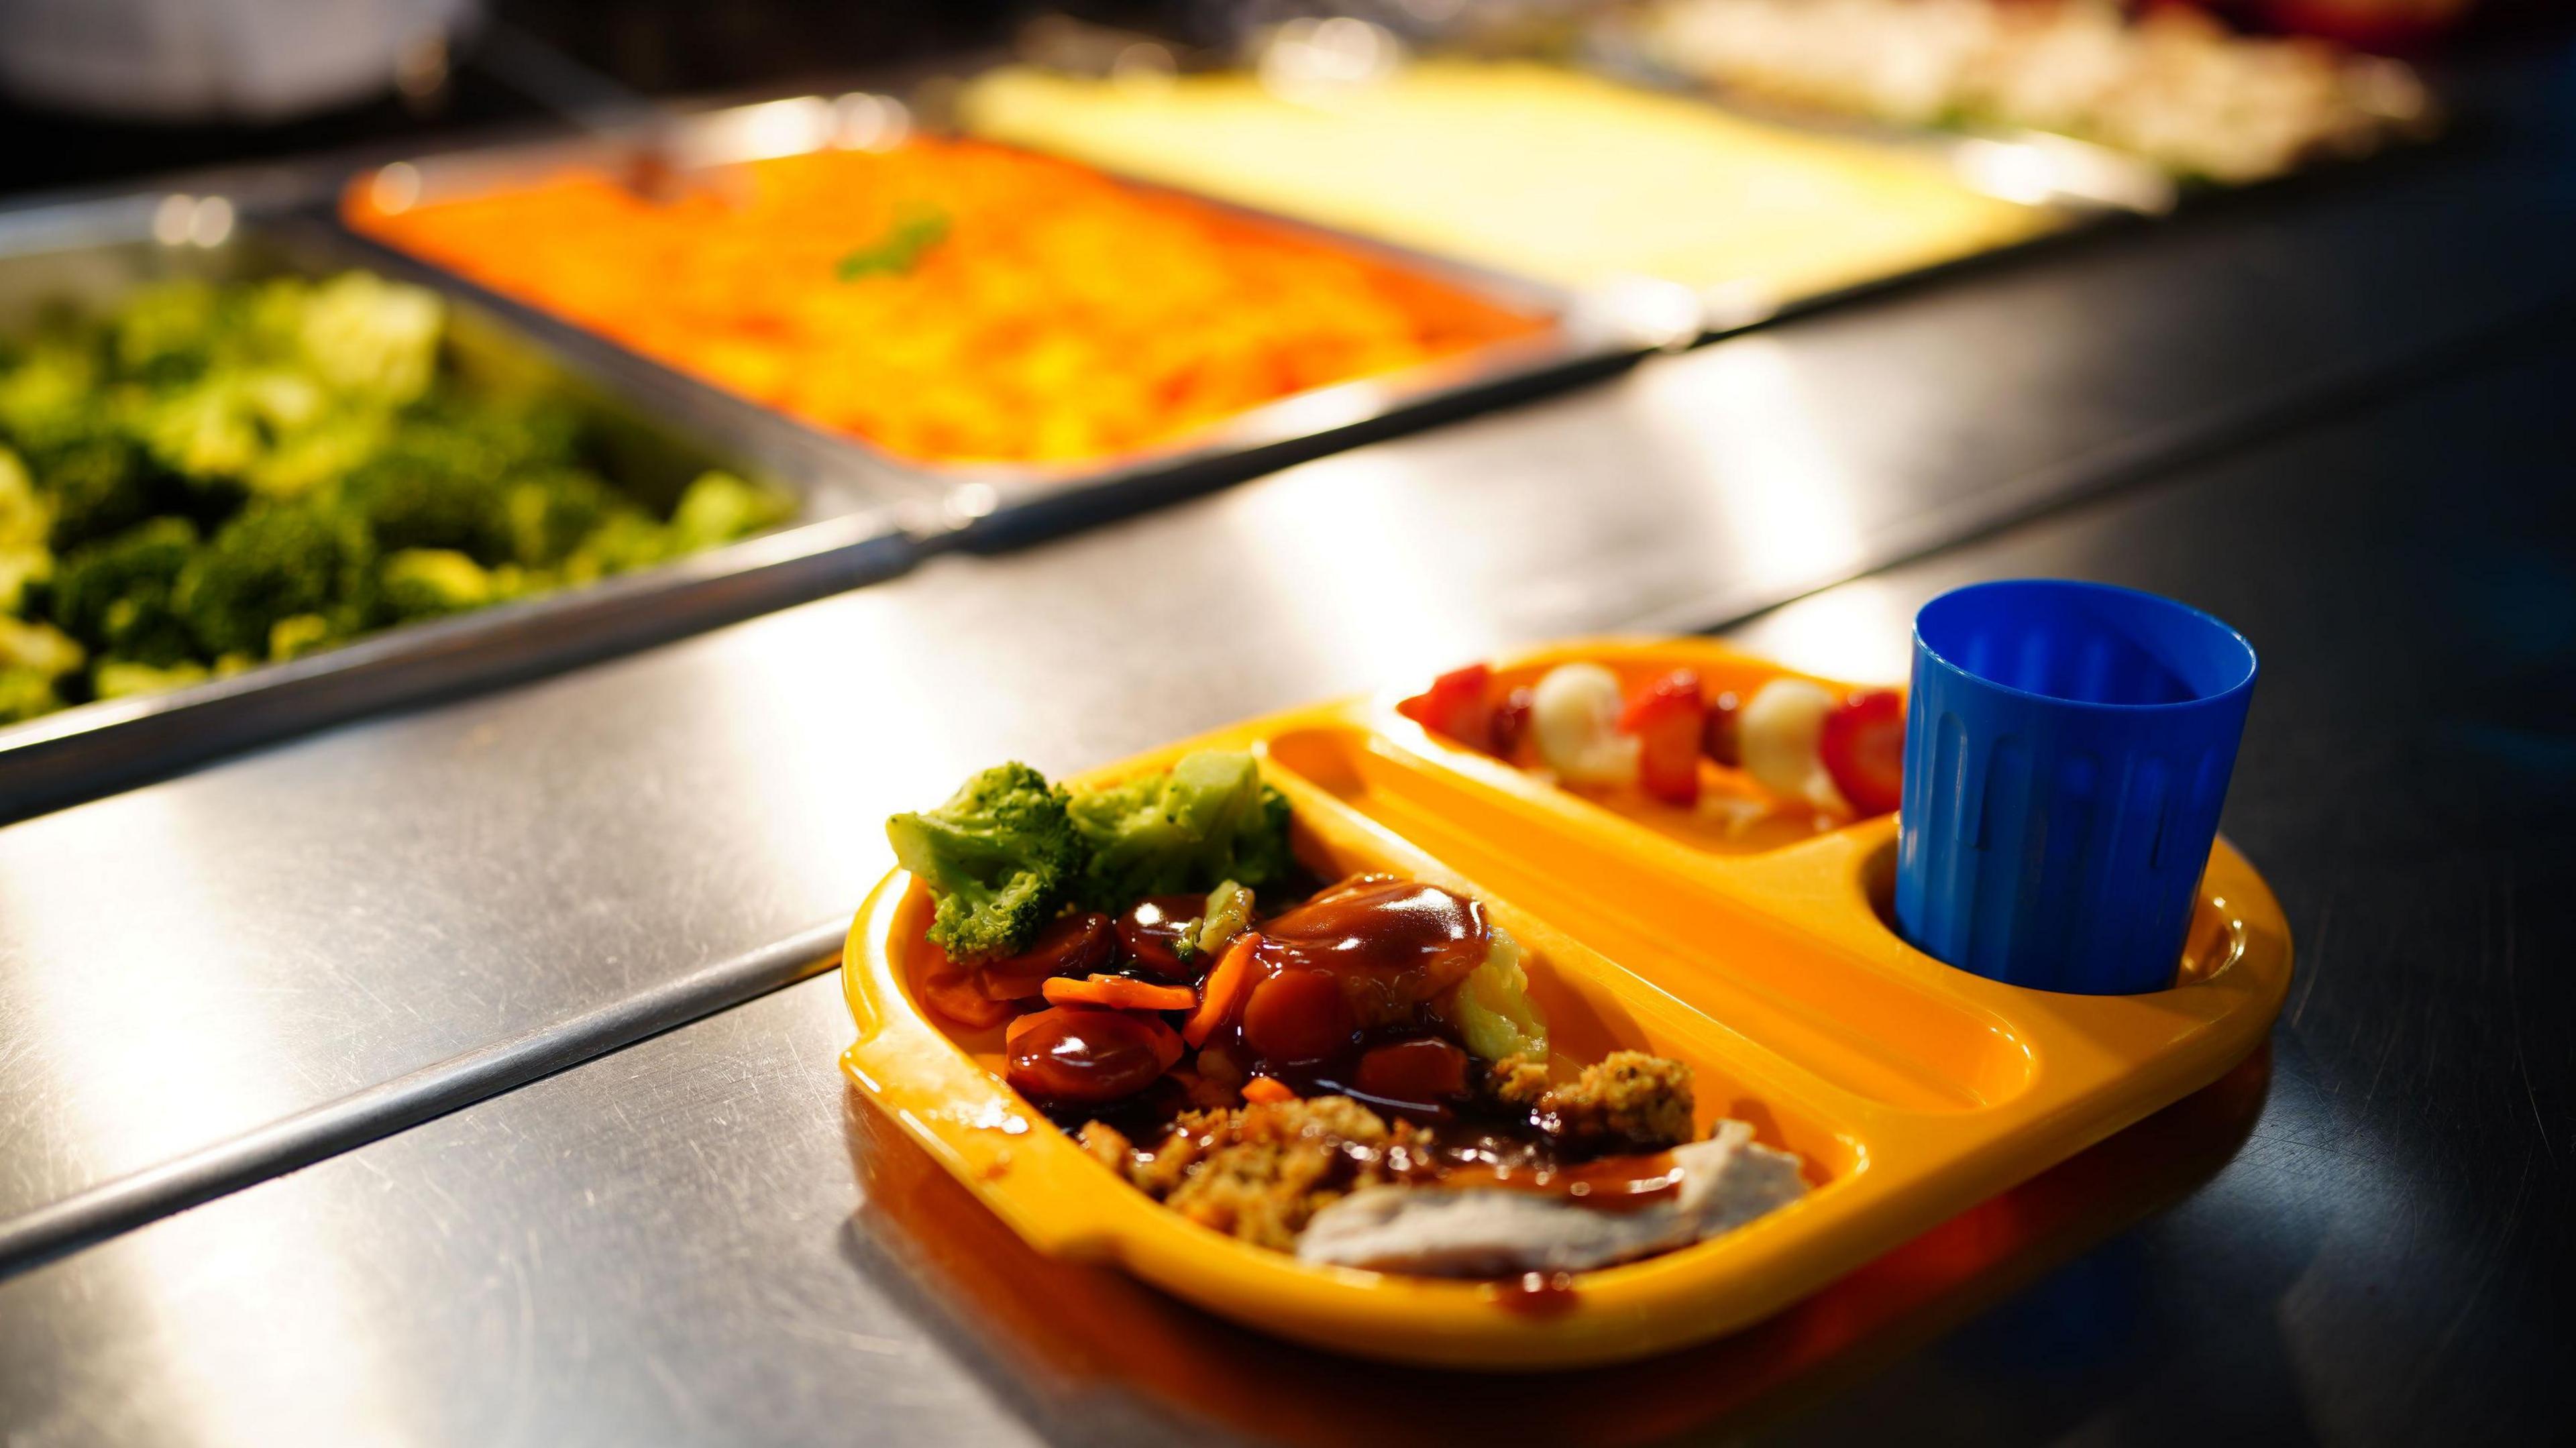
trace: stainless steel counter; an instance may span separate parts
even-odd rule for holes
[[[1313,463],[1158,514],[1017,554],[938,560],[907,579],[507,693],[367,723],[0,831],[0,1250],[0,1258],[52,1248],[322,1150],[306,1112],[333,1112],[331,1147],[416,1119],[418,1092],[381,1100],[388,1081],[428,1087],[531,1032],[556,1032],[549,1065],[669,1021],[620,1010],[844,912],[878,861],[877,820],[996,756],[1074,768],[1229,719],[1426,670],[1507,643],[1602,628],[1700,626],[2236,441],[2288,416],[2359,403],[2458,364],[2564,302],[2576,286],[2576,200],[2528,185],[2536,159],[2504,148],[2386,171],[2374,187],[2246,200],[2174,228],[2106,235],[1648,365],[1589,391]],[[793,966],[769,955],[688,987],[687,1015],[769,986]]]
[[[1781,1431],[1856,1437],[1891,1414],[1962,1441],[2265,1425],[2359,1442],[2537,1421],[2569,1391],[2531,1366],[2566,1330],[2543,1291],[2575,1151],[2565,1037],[2525,1033],[2569,1016],[2566,925],[2538,907],[2576,887],[2565,845],[2569,564],[2567,354],[2515,357],[2563,328],[2576,279],[2576,197],[2552,133],[2533,132],[2043,251],[1651,364],[1586,392],[1365,449],[1027,551],[938,558],[897,581],[532,685],[350,727],[0,831],[0,1248],[41,1256],[364,1141],[385,1138],[0,1280],[0,1429],[10,1441],[591,1441],[1438,1436],[1428,1400],[1560,1437],[1586,1426],[1564,1404],[1621,1404],[1617,1437],[1737,1427],[1869,1365],[1874,1384]],[[2186,594],[2252,631],[2268,669],[2229,824],[2291,905],[2305,972],[2268,1065],[2207,1098],[1736,1345],[1616,1375],[1388,1398],[1365,1371],[1249,1338],[1111,1277],[1038,1263],[843,1094],[831,1062],[848,1029],[829,980],[791,986],[883,863],[879,821],[999,756],[1073,769],[1213,724],[1559,633],[1710,624],[2041,510],[2056,511],[1985,543],[1835,589],[1757,621],[1746,637],[1839,673],[1888,674],[1912,603],[1955,579],[2023,570],[2093,574]],[[1921,1342],[2035,1276],[2037,1284],[1928,1353]],[[700,1015],[708,1018],[524,1087],[519,1083]],[[2181,1208],[2115,1236],[2139,1210],[2188,1191]]]
[[[187,1212],[0,1283],[0,1390],[14,1442],[630,1443],[652,1441],[1426,1441],[1509,1433],[1512,1441],[1625,1441],[1745,1433],[1794,1442],[1882,1441],[1893,1420],[1916,1442],[2156,1441],[2249,1434],[2358,1443],[2527,1438],[2576,1406],[2562,1368],[2576,1070],[2564,1033],[2576,858],[2561,827],[2576,798],[2565,733],[2576,666],[2576,519],[2563,488],[2576,353],[2561,342],[2418,395],[1794,604],[1735,631],[1740,640],[1811,667],[1884,675],[1901,667],[1904,622],[1923,597],[1967,579],[2036,572],[2100,577],[2177,593],[2247,628],[2266,667],[2226,828],[2271,875],[2300,938],[2301,974],[2270,1050],[2215,1087],[1930,1236],[1755,1332],[1676,1359],[1566,1378],[1407,1380],[1256,1338],[1108,1273],[1037,1260],[839,1080],[833,1059],[850,1032],[833,979],[815,979],[330,1161]],[[825,675],[785,688],[807,648],[876,646],[840,605],[712,642],[736,688],[768,678],[837,732],[974,758],[1036,738],[1046,722],[890,720],[869,689]],[[814,760],[761,799],[782,845],[772,857],[815,890],[853,892],[882,783]],[[1107,707],[1088,687],[1025,706],[1081,715]],[[1073,730],[1082,758],[1138,741]],[[968,677],[925,670],[902,681],[907,697]],[[1256,489],[1199,514],[1203,539]]]

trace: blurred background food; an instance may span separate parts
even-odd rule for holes
[[[1704,290],[1734,287],[1766,297],[1821,292],[2023,239],[2052,225],[2042,210],[1974,192],[1935,157],[1780,128],[1570,70],[1527,62],[1403,61],[1391,56],[1332,75],[1312,61],[1201,75],[1079,78],[1020,68],[991,72],[967,84],[959,109],[966,126],[992,138],[1055,150],[1117,170],[1578,287],[1640,274]]]
[[[585,410],[552,388],[445,349],[446,311],[436,294],[353,270],[316,282],[295,277],[224,283],[184,277],[140,289],[103,314],[60,311],[0,342],[0,724],[80,703],[172,688],[313,652],[382,629],[543,594],[708,548],[783,521],[793,510],[786,494],[718,472],[703,474],[675,499],[639,496],[605,475]]]
[[[2365,154],[2395,132],[2424,123],[2431,108],[2422,86],[2401,63],[2346,54],[2316,41],[2238,35],[2209,13],[2168,4],[2132,16],[2111,0],[2032,5],[2025,0],[1663,0],[1644,20],[1649,50],[1678,71],[1728,90],[1910,125],[1980,124],[2058,132],[2129,151],[2184,174],[2224,182],[2258,181],[2315,158]]]
[[[406,207],[387,207],[377,186],[353,190],[347,215],[363,232],[609,336],[679,370],[909,459],[1050,462],[1111,456],[1171,439],[1285,395],[1400,370],[1545,328],[1544,320],[1495,306],[1426,274],[1185,198],[1125,186],[1082,167],[968,141],[896,137],[879,146],[772,158],[736,168],[737,192],[705,187],[667,201],[645,198],[599,172],[564,172],[525,187]]]

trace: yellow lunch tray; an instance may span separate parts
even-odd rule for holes
[[[1694,1067],[1701,1129],[1722,1115],[1753,1122],[1762,1141],[1800,1153],[1812,1191],[1802,1200],[1731,1232],[1659,1257],[1575,1276],[1572,1296],[1531,1299],[1511,1287],[1309,1265],[1188,1222],[1124,1183],[1004,1084],[1001,1029],[955,1030],[925,1013],[911,985],[931,901],[901,870],[879,883],[853,922],[842,977],[859,1035],[843,1066],[932,1156],[1033,1247],[1055,1256],[1113,1263],[1191,1302],[1257,1329],[1347,1354],[1454,1368],[1572,1367],[1639,1357],[1749,1326],[1912,1237],[2214,1081],[2261,1042],[2287,991],[2292,951],[2285,919],[2259,874],[2223,839],[2213,850],[2176,987],[2138,996],[2075,996],[2006,985],[1951,968],[1911,948],[1886,924],[1896,837],[1892,817],[1817,832],[1812,822],[1581,796],[1419,728],[1383,699],[1339,701],[1226,728],[1073,780],[1093,786],[1162,767],[1195,748],[1247,748],[1294,807],[1293,846],[1318,877],[1387,870],[1475,896],[1521,943],[1555,1051],[1580,1064],[1625,1047],[1676,1057]],[[1557,663],[1592,659],[1635,683],[1676,666],[1696,669],[1710,689],[1747,691],[1786,671],[1705,640],[1570,641],[1498,666],[1498,686],[1530,681]]]

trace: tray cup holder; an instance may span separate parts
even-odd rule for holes
[[[2195,901],[2174,983],[2177,989],[2213,980],[2245,954],[2247,940],[2244,926],[2203,889]],[[1905,941],[1894,910],[1898,848],[1892,839],[1865,855],[1860,864],[1859,887],[1877,921],[1897,943],[1912,952],[1916,948]]]

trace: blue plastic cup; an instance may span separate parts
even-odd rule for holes
[[[1935,598],[1917,613],[1905,753],[1895,905],[1900,930],[1914,945],[1947,963],[2005,983],[2066,992],[2124,994],[2168,988],[2176,976],[2257,675],[2256,654],[2241,633],[2210,615],[2157,595],[2106,585],[2060,580],[2015,580],[1964,587]]]

